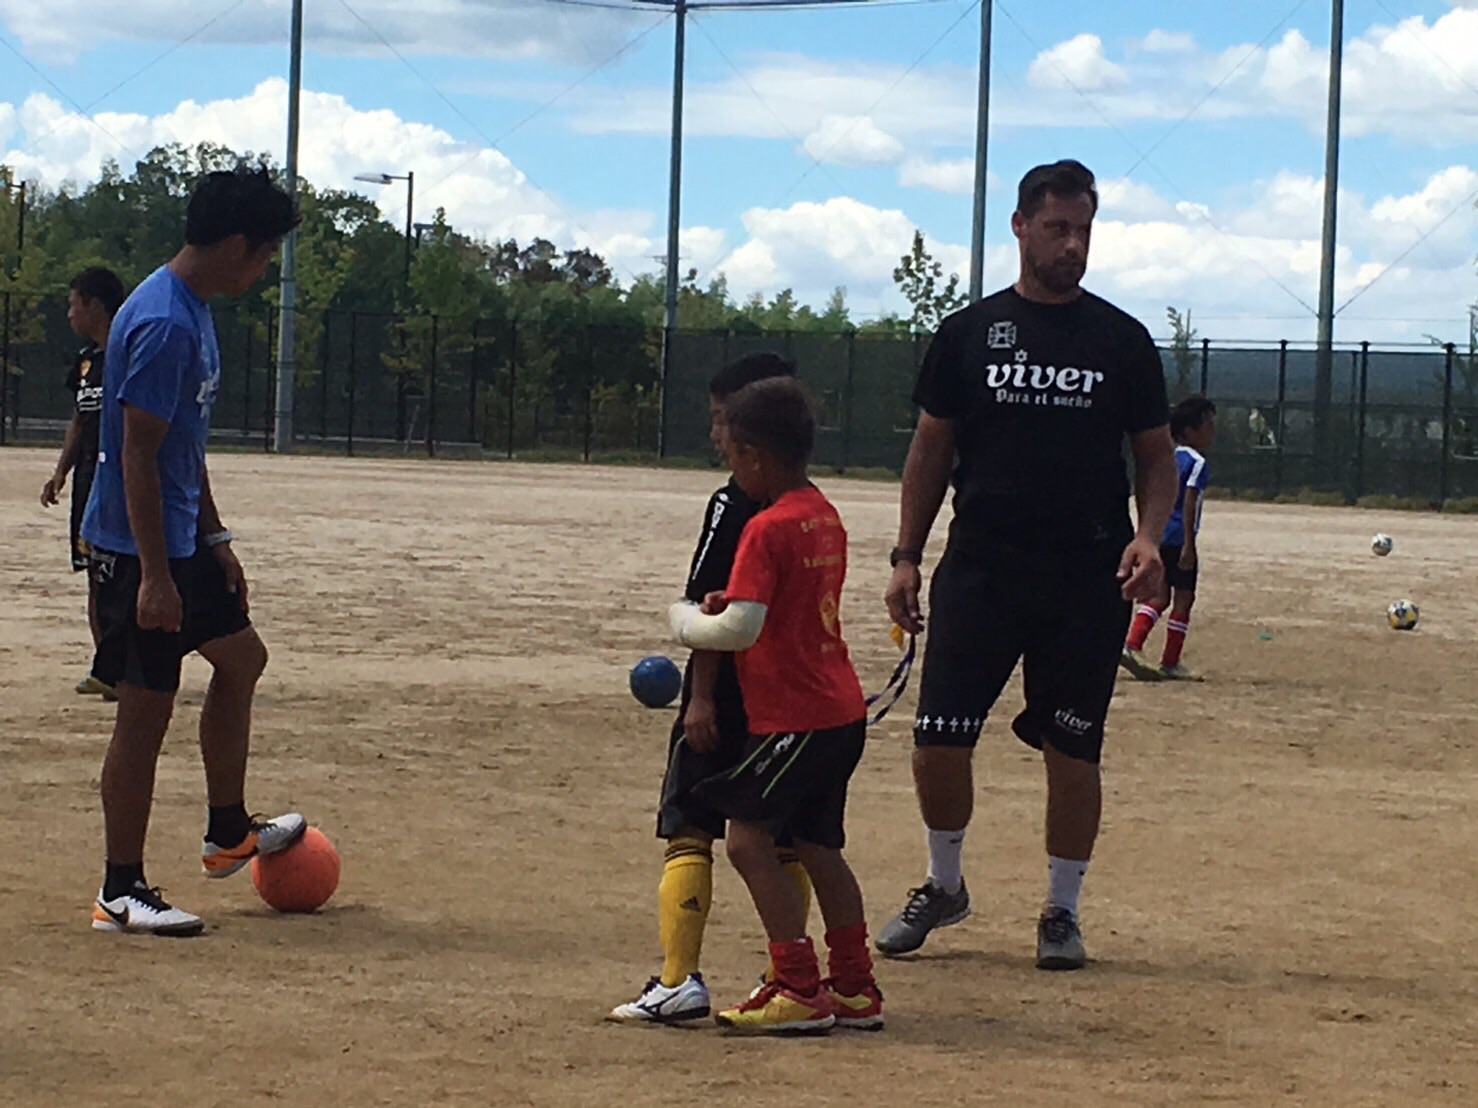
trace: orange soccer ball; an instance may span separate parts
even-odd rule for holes
[[[254,857],[252,864],[252,882],[265,903],[279,912],[310,913],[327,903],[336,890],[340,875],[340,858],[331,840],[317,828],[309,826],[297,843],[278,853]]]

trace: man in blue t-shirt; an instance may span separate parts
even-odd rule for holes
[[[1211,481],[1205,455],[1214,444],[1216,433],[1216,405],[1205,396],[1193,395],[1178,403],[1171,413],[1171,429],[1176,445],[1179,490],[1175,507],[1162,539],[1161,554],[1166,573],[1158,595],[1138,608],[1122,653],[1121,665],[1139,680],[1195,680],[1200,678],[1181,661],[1198,582],[1199,559],[1197,538],[1200,527],[1204,495]],[[1147,638],[1168,607],[1170,611],[1163,655],[1159,668],[1153,667],[1142,654]]]
[[[97,472],[82,524],[97,592],[99,639],[93,674],[117,692],[119,712],[101,776],[108,866],[92,917],[95,930],[192,936],[205,930],[202,919],[170,905],[144,879],[143,854],[159,751],[171,717],[184,656],[197,651],[214,667],[199,726],[210,811],[201,860],[207,877],[225,877],[242,869],[256,855],[281,851],[301,838],[307,823],[296,812],[267,821],[249,816],[243,800],[251,705],[268,653],[248,618],[247,583],[211,494],[205,456],[211,411],[220,387],[221,358],[208,301],[215,296],[242,296],[261,278],[282,240],[299,222],[294,202],[264,170],[244,168],[205,176],[189,201],[184,249],[140,284],[115,316],[108,342]]]

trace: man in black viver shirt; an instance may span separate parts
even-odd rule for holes
[[[1086,961],[1077,916],[1079,893],[1098,830],[1101,806],[1099,765],[1107,713],[1132,600],[1155,594],[1163,575],[1158,545],[1176,497],[1177,481],[1161,358],[1143,325],[1081,286],[1098,199],[1092,174],[1078,162],[1064,161],[1031,170],[1021,182],[1013,227],[1022,261],[1018,283],[944,320],[926,355],[913,400],[922,409],[904,474],[899,537],[887,599],[891,617],[909,633],[922,631],[920,567],[925,543],[952,476],[955,512],[946,549],[933,576],[913,767],[929,845],[929,876],[875,943],[886,954],[917,950],[932,929],[961,921],[971,903],[961,873],[962,844],[973,806],[972,753],[984,723],[1018,662],[1024,659],[1026,707],[1012,724],[1017,737],[1043,753],[1046,770],[1049,891],[1038,928],[1037,965],[1044,969],[1079,969]],[[1130,520],[1123,448],[1126,435],[1136,462],[1137,532]]]
[[[73,414],[54,473],[42,488],[41,502],[46,508],[57,504],[70,474],[72,478],[70,529],[70,558],[73,572],[88,570],[89,556],[80,534],[81,519],[90,493],[98,459],[103,389],[104,356],[113,318],[127,296],[123,284],[112,271],[102,268],[89,268],[77,276],[70,285],[68,321],[75,333],[88,342],[79,352],[65,384],[74,395]],[[89,674],[76,686],[77,693],[110,696],[112,690]],[[95,647],[98,639],[94,587],[89,579],[88,615]]]

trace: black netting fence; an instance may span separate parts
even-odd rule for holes
[[[293,417],[297,446],[340,453],[428,453],[587,460],[710,459],[707,384],[718,368],[749,351],[776,350],[794,359],[820,406],[817,465],[844,471],[901,471],[916,415],[909,398],[928,337],[860,332],[838,334],[676,332],[669,338],[665,389],[661,329],[345,312],[299,314]],[[1307,489],[1333,491],[1353,500],[1376,493],[1439,502],[1478,496],[1478,354],[1447,348],[1343,347],[1335,352],[1331,398],[1321,426],[1316,398],[1316,352],[1291,345],[1237,346],[1208,343],[1162,351],[1173,395],[1201,390],[1217,401],[1221,415],[1215,465],[1217,485],[1251,496],[1272,496]],[[0,332],[0,437],[9,442],[58,441],[70,416],[71,399],[63,384],[78,342],[66,322],[64,300],[5,294]],[[275,420],[277,317],[224,309],[216,313],[225,372],[212,426],[222,443],[270,450]]]

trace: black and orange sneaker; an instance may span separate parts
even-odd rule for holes
[[[301,839],[307,828],[306,820],[299,813],[290,813],[271,819],[252,816],[250,829],[242,842],[230,847],[221,847],[206,839],[202,853],[202,865],[205,876],[215,879],[228,877],[246,866],[254,856],[272,854],[285,850]]]

